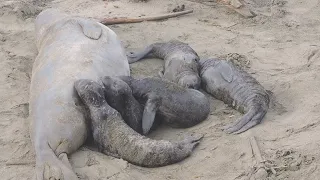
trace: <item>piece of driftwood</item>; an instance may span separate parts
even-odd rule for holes
[[[257,163],[259,163],[263,162],[263,160],[260,149],[259,149],[255,136],[251,136],[253,137],[250,137],[250,142],[252,150],[252,151],[257,161]]]
[[[263,179],[267,178],[268,174],[266,170],[267,168],[265,166],[264,162],[265,162],[261,154],[261,152],[259,146],[258,146],[256,138],[253,135],[251,138],[250,136],[250,141],[252,152],[254,155],[257,162],[257,168],[255,172],[254,173],[255,178],[258,179]]]
[[[100,19],[100,23],[104,24],[105,25],[122,24],[131,23],[137,23],[145,21],[155,21],[162,20],[170,18],[175,17],[186,14],[192,13],[194,11],[192,10],[185,10],[187,11],[176,12],[162,15],[146,17],[134,18],[122,17],[124,18],[105,18],[101,20]]]
[[[10,160],[6,162],[6,166],[22,165],[30,165],[30,164],[34,165],[36,162],[34,160],[26,161],[22,160],[18,160],[14,161],[15,160]]]

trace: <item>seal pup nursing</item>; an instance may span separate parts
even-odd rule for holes
[[[157,78],[146,78],[138,79],[128,76],[111,77],[107,76],[100,78],[106,89],[106,97],[108,102],[113,102],[114,106],[118,111],[122,112],[126,109],[135,108],[139,106],[137,100],[144,108],[143,113],[141,111],[136,111],[132,114],[132,110],[125,110],[124,117],[130,114],[135,117],[130,119],[135,119],[140,116],[142,116],[142,128],[143,134],[147,134],[154,123],[156,115],[160,120],[173,127],[184,128],[191,127],[201,122],[207,118],[210,112],[210,103],[208,99],[204,94],[197,90],[193,89],[184,88],[172,82]],[[118,107],[121,102],[123,103],[122,107]],[[139,126],[141,121],[138,121]],[[138,112],[142,115],[137,114]]]
[[[153,140],[139,134],[127,125],[118,111],[114,109],[109,105],[104,97],[104,88],[95,81],[84,79],[75,81],[75,88],[83,102],[89,108],[91,119],[91,126],[93,134],[93,139],[98,146],[100,151],[118,158],[122,158],[133,164],[145,167],[157,167],[172,164],[181,161],[189,156],[195,147],[199,144],[200,140],[203,136],[202,135],[194,137],[190,136],[181,141],[173,142],[162,140]]]

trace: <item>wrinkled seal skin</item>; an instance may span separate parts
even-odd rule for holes
[[[200,74],[202,81],[202,85],[205,90],[216,98],[233,107],[245,115],[239,119],[234,123],[225,127],[224,130],[228,133],[233,133],[238,134],[243,132],[255,126],[261,122],[268,110],[270,101],[267,92],[261,84],[254,78],[246,72],[240,69],[230,62],[224,60],[214,59],[210,59],[206,60],[201,60],[200,63],[201,69]]]
[[[196,145],[198,145],[202,136],[194,137],[190,136],[179,142],[173,142],[162,140],[153,140],[139,134],[127,125],[118,111],[114,109],[109,105],[104,97],[104,88],[96,82],[86,79],[82,79],[75,82],[75,88],[84,103],[89,109],[92,121],[91,124],[94,142],[98,145],[99,150],[105,154],[124,159],[133,164],[145,167],[156,167],[168,165],[181,161],[189,156],[192,152]]]
[[[119,77],[103,77],[102,81],[106,89],[106,94],[107,100],[116,97],[116,93],[118,90],[118,94],[127,94],[122,97],[130,97],[129,100],[135,98],[144,108],[142,116],[142,126],[143,134],[147,134],[150,130],[154,122],[156,116],[167,124],[173,127],[186,128],[193,126],[203,121],[208,117],[210,110],[210,103],[208,99],[204,94],[197,90],[184,88],[172,82],[163,80],[158,78],[151,78],[135,79],[129,76],[121,76]],[[123,107],[118,110],[122,111],[127,108]],[[124,114],[130,114],[133,116],[131,112],[128,111]],[[131,104],[124,104],[127,106],[132,106],[132,102]],[[131,89],[124,92],[122,89]],[[133,105],[136,107],[139,105]]]
[[[160,77],[161,77],[179,84],[184,87],[196,89],[200,89],[201,81],[199,75],[199,63],[198,65],[199,58],[196,52],[187,44],[176,40],[174,40],[164,43],[155,43],[148,46],[140,52],[131,52],[127,53],[129,64],[133,63],[147,57],[153,57],[163,59],[165,62],[164,66],[164,70],[159,72]]]
[[[30,131],[32,141],[35,148],[36,160],[36,175],[38,180],[56,179],[77,180],[78,178],[72,169],[68,159],[68,155],[77,150],[85,141],[87,137],[87,125],[85,120],[84,105],[81,106],[80,100],[73,86],[75,81],[82,78],[97,80],[101,77],[109,75],[130,75],[129,65],[125,52],[118,39],[116,34],[109,28],[99,23],[83,18],[70,16],[54,9],[48,9],[41,12],[37,17],[35,21],[36,29],[36,40],[38,51],[33,67],[30,91],[30,118],[31,122]]]

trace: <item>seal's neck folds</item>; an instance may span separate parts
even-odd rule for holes
[[[214,67],[217,61],[219,61],[219,59],[211,58],[209,59],[202,59],[199,61],[200,69],[200,75],[201,75],[210,67]]]

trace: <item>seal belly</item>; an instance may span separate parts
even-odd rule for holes
[[[120,57],[109,56],[113,50],[121,49],[120,42],[111,42],[118,40],[109,36],[116,36],[108,27],[101,27],[102,34],[100,38],[92,39],[85,35],[84,28],[90,32],[90,25],[98,25],[83,18],[68,17],[58,20],[54,20],[54,23],[50,23],[50,27],[46,23],[42,26],[41,22],[45,22],[48,14],[55,14],[55,11],[48,10],[38,15],[36,22],[36,27],[38,55],[33,65],[30,92],[30,100],[31,134],[36,152],[36,167],[37,178],[64,179],[76,180],[77,178],[70,166],[66,156],[78,149],[83,144],[86,139],[87,133],[87,129],[84,112],[81,107],[76,105],[75,98],[74,82],[79,78],[83,78],[96,80],[102,75],[111,75],[115,72],[120,75],[130,75],[129,66],[125,64],[127,61],[124,53]],[[50,177],[43,177],[45,172],[54,170],[53,169],[61,170],[61,174],[51,174]],[[64,155],[65,159],[61,159],[60,155]],[[101,68],[107,68],[103,73]],[[56,17],[60,17],[58,12]],[[54,15],[47,18],[55,17]]]

